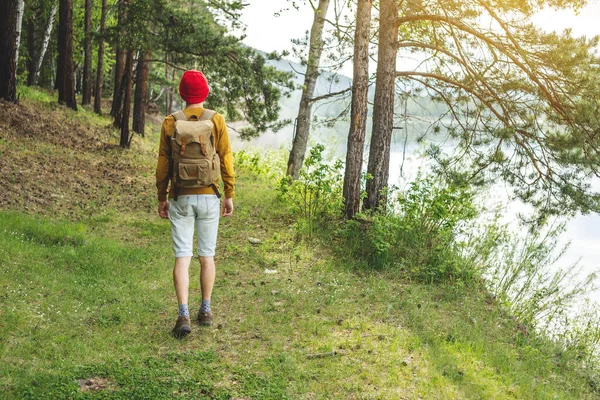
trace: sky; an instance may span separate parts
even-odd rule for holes
[[[247,26],[245,43],[250,46],[266,52],[274,51],[291,50],[291,39],[304,37],[306,30],[310,29],[313,13],[309,6],[303,6],[298,11],[291,7],[287,0],[253,0],[247,1],[248,5],[244,10],[241,20]],[[286,11],[282,11],[280,16],[273,15],[285,8],[289,9]]]
[[[306,31],[310,29],[313,16],[312,11],[308,5],[304,5],[298,10],[292,8],[288,0],[249,0],[242,16],[242,22],[247,25],[245,43],[250,46],[267,52],[274,51],[291,50],[291,39],[304,37]],[[534,19],[534,23],[549,31],[556,30],[560,31],[570,27],[575,35],[584,35],[589,36],[600,35],[600,0],[591,0],[589,5],[584,8],[578,13],[571,11],[564,11],[546,10],[537,14]],[[278,17],[273,14],[280,12]],[[297,4],[303,1],[296,1]]]
[[[577,13],[571,10],[567,11],[557,11],[549,9],[543,11],[537,14],[534,19],[534,23],[547,30],[552,31],[561,31],[567,28],[571,28],[575,36],[589,36],[600,35],[600,0],[591,0],[589,5],[584,8]]]

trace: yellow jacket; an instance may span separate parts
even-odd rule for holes
[[[174,130],[174,124],[175,120],[173,116],[169,114],[164,120],[162,125],[161,132],[159,151],[156,173],[156,183],[158,198],[159,201],[165,201],[167,197],[174,198],[174,188],[172,184],[169,186],[169,168],[171,156],[171,140]],[[221,175],[224,185],[225,198],[230,198],[234,197],[234,176],[233,159],[226,124],[223,116],[217,113],[213,116],[212,121],[214,125],[213,132],[215,139],[215,149],[220,158]],[[180,188],[178,195],[207,194],[214,194],[213,187],[203,187],[201,188]],[[205,108],[200,107],[189,107],[183,110],[188,119],[193,115],[200,116]],[[218,186],[218,181],[214,183]]]

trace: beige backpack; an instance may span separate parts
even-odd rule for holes
[[[220,159],[215,150],[215,139],[213,133],[213,125],[212,118],[217,112],[205,109],[199,118],[191,116],[189,121],[183,111],[179,111],[173,114],[175,127],[172,139],[172,180],[175,190],[175,201],[181,188],[197,188],[211,186],[219,198],[220,195],[214,183],[220,176]]]

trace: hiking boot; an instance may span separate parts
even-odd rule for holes
[[[211,326],[213,322],[213,314],[211,311],[205,312],[198,311],[198,321],[201,326]]]
[[[189,316],[179,316],[176,323],[175,327],[173,328],[172,333],[175,338],[181,339],[191,332],[190,320]]]

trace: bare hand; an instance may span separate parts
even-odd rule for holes
[[[158,207],[158,213],[161,218],[168,218],[169,203],[168,200],[167,201],[163,201],[159,202]]]
[[[223,217],[227,217],[232,215],[234,208],[232,198],[225,198],[222,203],[221,208],[221,213]]]

